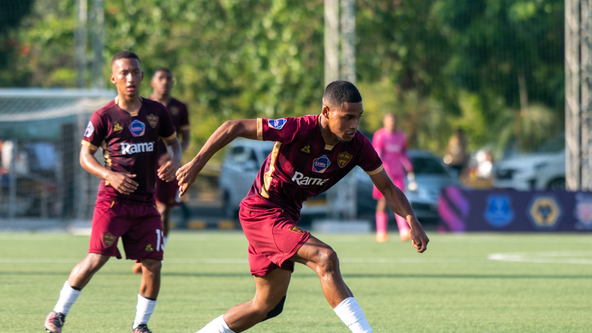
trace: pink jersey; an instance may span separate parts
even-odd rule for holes
[[[381,128],[374,134],[372,143],[383,162],[385,170],[390,177],[402,177],[405,175],[404,168],[408,170],[412,169],[411,163],[407,155],[407,146],[405,134],[399,130],[392,133],[383,128]]]
[[[357,165],[369,174],[374,175],[383,170],[382,163],[378,155],[367,138],[358,131],[350,142],[341,142],[334,146],[326,145],[321,133],[318,114],[294,118],[284,118],[272,120],[264,119],[257,119],[257,135],[259,140],[270,141],[276,141],[272,151],[263,164],[247,196],[241,203],[241,207],[250,209],[265,208],[281,208],[293,217],[295,221],[299,220],[302,203],[311,196],[316,196],[327,190],[345,176]]]
[[[171,139],[177,136],[170,115],[166,108],[161,104],[148,99],[142,99],[142,106],[137,113],[131,114],[117,106],[114,100],[110,102],[102,108],[94,112],[85,131],[82,143],[95,149],[102,148],[105,159],[105,167],[116,172],[137,175],[133,180],[139,184],[137,189],[129,195],[124,195],[118,192],[104,179],[100,182],[97,201],[106,200],[113,200],[124,203],[146,205],[154,205],[154,189],[156,176],[157,158],[157,142],[159,138]]]

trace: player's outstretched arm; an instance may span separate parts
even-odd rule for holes
[[[202,148],[193,160],[179,168],[176,174],[180,189],[180,197],[184,194],[188,188],[195,180],[198,174],[215,153],[224,147],[238,137],[242,137],[255,140],[257,139],[257,119],[245,119],[243,120],[235,120],[227,121],[220,126],[210,137]]]
[[[171,138],[173,139],[162,139],[168,148],[169,146],[172,150],[172,157],[164,164],[158,169],[157,173],[158,177],[167,182],[174,180],[176,171],[179,169],[182,149],[176,137]]]
[[[136,178],[136,174],[126,174],[110,171],[99,163],[94,156],[96,149],[94,149],[89,146],[83,145],[80,152],[80,164],[86,171],[95,176],[109,182],[109,184],[119,192],[123,194],[128,195],[132,193],[137,189],[138,185],[132,178]]]
[[[390,208],[397,214],[405,218],[411,229],[410,234],[413,246],[416,248],[419,253],[423,253],[427,248],[429,240],[419,221],[417,219],[411,206],[403,192],[394,185],[384,170],[383,170],[377,174],[370,176],[373,182],[384,196]]]

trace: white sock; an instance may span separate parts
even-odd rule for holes
[[[354,297],[349,297],[344,300],[337,306],[333,309],[338,316],[348,327],[352,332],[357,333],[372,333],[372,330],[361,308],[357,302]]]
[[[164,236],[163,239],[163,250],[164,248],[165,247],[166,247],[168,239],[168,236]]]
[[[151,300],[141,296],[142,295],[138,295],[137,311],[133,327],[134,328],[141,324],[147,324],[150,318],[150,317],[154,310],[156,304],[156,300]]]
[[[196,333],[235,333],[235,332],[231,330],[223,318],[223,314],[212,321],[203,328]]]
[[[59,299],[54,308],[54,311],[62,313],[66,315],[68,314],[72,306],[76,301],[81,292],[74,289],[70,286],[66,280],[60,294]]]

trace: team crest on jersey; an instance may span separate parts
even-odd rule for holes
[[[158,116],[156,116],[152,114],[151,114],[146,117],[148,121],[148,122],[152,128],[155,128],[158,123]]]
[[[299,151],[309,154],[311,153],[310,149],[310,145],[306,145]]]
[[[298,226],[294,225],[289,227],[289,230],[295,233],[301,234],[305,233],[303,232],[305,231]]]
[[[148,244],[145,249],[145,251],[151,252],[155,251],[154,250],[151,245],[152,244]]]
[[[272,119],[268,120],[268,126],[272,128],[277,130],[281,130],[287,121],[285,118],[280,118],[282,119]]]
[[[108,234],[103,234],[103,240],[104,244],[108,247],[112,246],[115,241],[116,237],[110,233],[106,233]]]
[[[116,121],[113,127],[113,131],[115,132],[120,131],[123,129],[121,125],[118,123]]]
[[[339,153],[337,157],[337,162],[339,167],[342,168],[346,166],[349,163],[353,156],[346,151]]]
[[[91,121],[89,121],[89,122],[85,131],[84,137],[90,137],[94,131],[94,126],[93,126]]]
[[[331,163],[327,156],[326,155],[322,155],[322,156],[313,160],[312,167],[313,172],[319,173],[323,173],[327,170]]]
[[[143,136],[145,132],[145,124],[137,120],[134,120],[130,126],[129,128],[132,135],[135,137]]]
[[[176,116],[179,112],[179,108],[175,106],[171,106],[169,109],[169,110],[171,113],[171,114]]]

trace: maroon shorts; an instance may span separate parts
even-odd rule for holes
[[[293,219],[280,208],[270,209],[250,209],[241,207],[239,214],[241,225],[245,235],[249,242],[249,262],[251,274],[257,276],[263,276],[278,268],[293,271],[294,267],[294,262],[289,260],[308,239],[310,235],[310,233],[300,228]]]
[[[390,177],[395,186],[397,186],[401,191],[405,192],[405,180],[403,176],[398,176],[394,177]],[[385,199],[383,195],[376,187],[377,186],[373,186],[373,199],[377,200],[381,199]]]
[[[179,198],[179,188],[177,180],[175,180],[168,182],[164,181],[157,177],[155,189],[155,196],[157,201],[162,203],[169,207],[179,206],[182,202],[181,198]]]
[[[96,203],[93,215],[92,226],[89,249],[89,253],[95,253],[122,258],[117,246],[118,240],[121,236],[127,259],[133,259],[138,260],[145,259],[162,260],[164,247],[162,243],[163,236],[161,216],[154,205],[134,205],[121,203],[114,201],[102,201]]]

